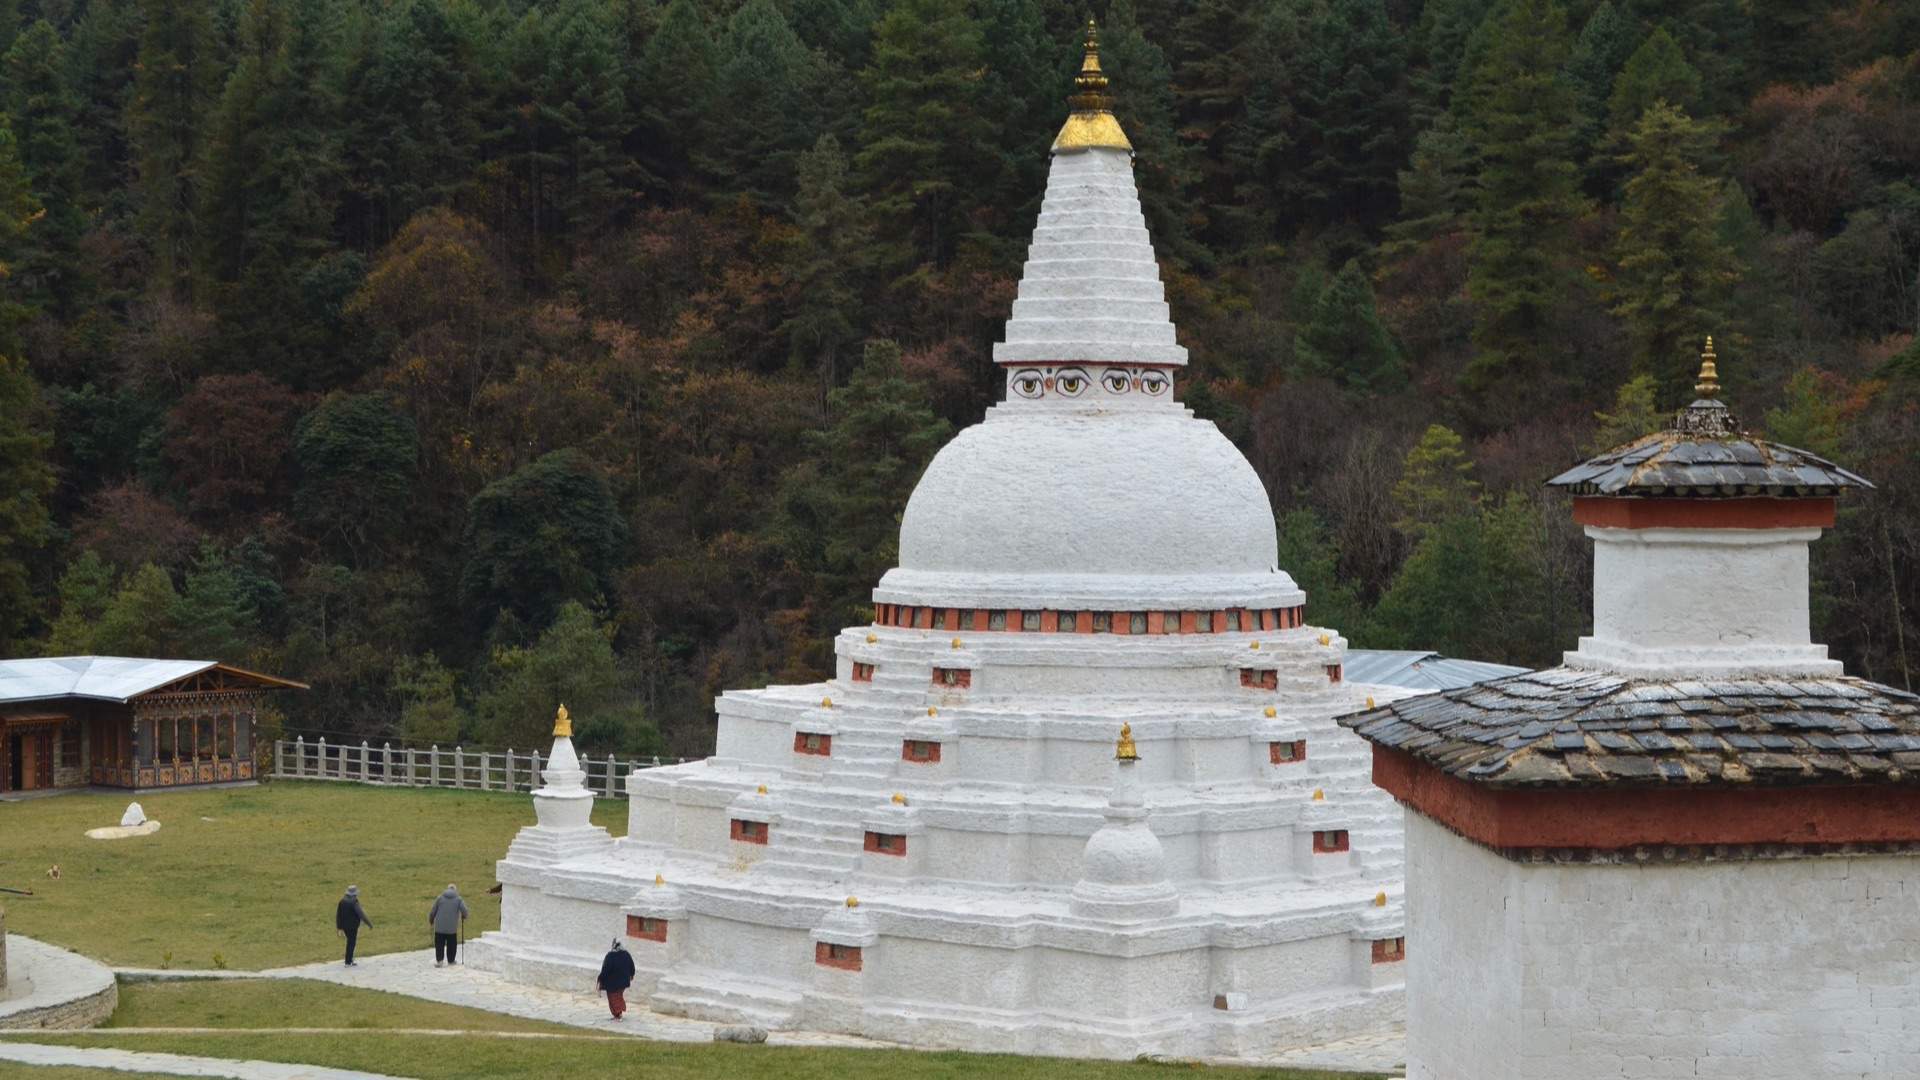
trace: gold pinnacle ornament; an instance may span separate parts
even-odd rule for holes
[[[820,708],[831,708],[833,705],[832,701],[830,697],[823,697],[820,704]]]
[[[902,793],[894,793],[891,799],[892,803],[903,807],[908,804],[907,797]]]
[[[756,793],[763,796],[768,794],[768,788],[765,784],[761,784],[756,788]]]
[[[1315,789],[1312,796],[1312,801],[1325,801],[1325,794],[1323,789]]]
[[[1377,907],[1385,907],[1388,902],[1387,894],[1383,891],[1377,893],[1373,903]]]
[[[663,874],[656,873],[656,876],[654,880],[654,885],[657,887],[665,885],[665,880]]]
[[[1716,356],[1711,335],[1707,335],[1701,358],[1701,365],[1695,390],[1701,398],[1712,399],[1718,396],[1720,388],[1717,372]]]
[[[552,733],[554,738],[571,738],[573,733],[569,714],[564,704],[560,704],[557,710],[554,728]]]
[[[1131,152],[1133,147],[1111,111],[1111,98],[1108,92],[1109,81],[1100,66],[1097,25],[1090,18],[1086,26],[1085,51],[1082,66],[1075,78],[1075,89],[1068,99],[1071,112],[1052,145],[1052,153],[1075,152],[1098,148],[1116,149]]]
[[[1273,706],[1267,706],[1264,711],[1264,715],[1268,718],[1274,718],[1277,714],[1277,709]]]
[[[1138,753],[1129,723],[1123,723],[1116,748],[1116,760],[1125,761],[1138,761]]]
[[[848,896],[845,902],[846,907],[850,909],[858,907],[860,902],[856,896]]]

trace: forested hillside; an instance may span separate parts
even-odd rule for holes
[[[1009,309],[1087,15],[1095,15],[1182,339],[1193,357],[1178,392],[1245,450],[1272,493],[1287,567],[1309,591],[1309,618],[1363,644],[1546,665],[1586,626],[1586,542],[1538,482],[1588,452],[1652,429],[1686,399],[1703,334],[1715,335],[1728,402],[1755,430],[1835,458],[1878,482],[1816,549],[1816,633],[1859,675],[1914,686],[1920,639],[1920,4],[1885,0],[1113,0],[561,0],[7,0],[0,4],[0,655],[107,653],[214,657],[312,682],[282,702],[289,731],[527,747],[564,698],[592,749],[694,753],[709,749],[714,692],[829,672],[831,631],[867,619],[866,594],[893,559],[898,513],[929,455],[998,396],[988,352]]]

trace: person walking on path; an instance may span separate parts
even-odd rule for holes
[[[355,966],[354,956],[359,928],[364,924],[369,930],[373,925],[359,902],[357,886],[350,885],[337,905],[336,914],[336,928],[346,940],[344,966]]]
[[[606,993],[612,1017],[616,1020],[622,1019],[626,1008],[624,992],[632,983],[635,972],[634,960],[616,937],[604,959],[598,978],[599,989]]]
[[[429,913],[428,921],[434,933],[435,967],[457,964],[458,936],[469,913],[467,905],[459,895],[456,886],[450,883],[442,894],[437,897]]]

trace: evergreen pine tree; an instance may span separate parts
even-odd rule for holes
[[[127,108],[133,90],[141,29],[137,0],[97,0],[88,4],[69,34],[67,46],[67,81],[79,110],[78,142],[81,156],[81,189],[83,205],[91,212],[104,211],[108,220],[117,223],[132,213],[128,184],[129,154],[126,125]]]
[[[724,192],[746,194],[765,208],[783,207],[792,195],[797,157],[815,143],[825,122],[820,110],[826,90],[825,67],[798,37],[773,0],[748,0],[730,19],[718,51],[721,58],[715,75],[711,139],[696,152],[702,168],[722,181]]]
[[[984,63],[983,33],[966,0],[903,0],[882,19],[877,30],[872,63],[863,75],[870,101],[863,126],[862,149],[855,160],[862,187],[882,228],[875,245],[882,265],[897,275],[919,266],[943,266],[969,227],[968,212],[979,196],[965,190],[960,178],[975,174],[995,135],[988,117],[980,111],[978,75]]]
[[[104,615],[116,592],[115,569],[89,548],[67,565],[58,582],[58,613],[53,623],[46,647],[47,655],[93,655],[99,652],[93,645],[94,629]]]
[[[1404,38],[1389,22],[1384,0],[1330,0],[1308,19],[1303,32],[1297,97],[1300,137],[1298,191],[1323,220],[1345,219],[1370,229],[1393,209],[1397,170],[1406,159],[1410,138]]]
[[[1418,443],[1409,450],[1403,462],[1402,475],[1393,487],[1393,499],[1401,513],[1395,524],[1400,531],[1418,541],[1442,522],[1469,513],[1477,498],[1479,484],[1472,476],[1473,462],[1465,452],[1459,435],[1443,425],[1435,424],[1429,426]]]
[[[1658,385],[1651,375],[1637,375],[1618,387],[1611,409],[1595,412],[1597,427],[1588,444],[1588,452],[1594,454],[1604,453],[1662,429],[1667,425],[1669,414],[1660,410],[1657,405]]]
[[[1070,89],[1066,43],[1049,32],[1039,0],[981,0],[982,45],[985,68],[980,100],[988,115],[995,118],[999,133],[991,145],[993,169],[979,180],[989,186],[988,203],[1002,221],[1031,221],[1044,191],[1051,142],[1062,117],[1062,103]],[[1013,244],[1003,242],[1011,262],[1019,255]],[[1071,52],[1077,62],[1078,49]]]
[[[1449,111],[1453,97],[1470,74],[1470,68],[1465,68],[1469,43],[1499,0],[1429,0],[1422,7],[1413,34],[1413,72],[1410,79],[1412,95],[1414,127],[1423,130],[1441,114]]]
[[[718,52],[702,6],[697,0],[672,0],[662,13],[659,24],[640,57],[637,83],[639,120],[645,134],[638,152],[642,167],[671,191],[679,192],[691,186],[696,176],[689,148],[704,145],[712,138],[709,124]]]
[[[0,280],[13,277],[16,266],[25,266],[38,251],[32,231],[42,218],[42,206],[32,191],[30,181],[18,155],[16,143],[6,117],[0,114]],[[0,289],[0,357],[18,354],[21,328],[34,315],[34,309],[19,290]]]
[[[1549,0],[1506,0],[1488,19],[1485,50],[1471,74],[1460,105],[1480,160],[1469,288],[1474,307],[1474,357],[1464,377],[1469,388],[1482,389],[1507,376],[1538,370],[1562,352],[1553,330],[1554,310],[1576,280],[1566,264],[1572,222],[1582,210],[1570,143],[1579,119],[1574,92],[1562,72],[1569,45],[1563,12]]]
[[[1320,292],[1309,319],[1294,342],[1295,365],[1308,376],[1336,379],[1352,390],[1366,394],[1388,394],[1405,386],[1405,372],[1401,357],[1385,325],[1380,321],[1370,280],[1357,260],[1349,260]]]
[[[838,358],[842,349],[857,336],[858,298],[855,288],[870,233],[863,205],[847,193],[848,168],[837,139],[823,134],[812,149],[799,157],[795,218],[798,234],[789,248],[786,267],[795,298],[792,311],[780,328],[787,337],[792,361],[813,367],[819,382],[823,414],[829,394],[838,384]]]
[[[1679,43],[1663,28],[1655,28],[1627,60],[1614,81],[1607,105],[1609,129],[1618,136],[1636,125],[1645,111],[1662,100],[1690,113],[1698,112],[1702,89],[1700,75],[1687,61]]]
[[[1609,0],[1603,0],[1583,25],[1569,60],[1567,72],[1576,89],[1582,121],[1575,145],[1575,156],[1585,162],[1606,126],[1609,98],[1617,75],[1635,48],[1638,29],[1633,18]]]
[[[201,163],[202,125],[214,96],[214,83],[219,67],[213,41],[213,0],[140,0],[143,26],[133,92],[128,107],[127,127],[136,166],[141,235],[153,254],[153,279],[156,289],[182,297],[188,290],[196,236],[196,216],[201,196],[196,171]]]
[[[55,473],[47,458],[53,441],[43,425],[44,405],[38,388],[21,361],[0,355],[0,488],[7,496],[0,499],[0,655],[19,655],[22,635],[39,607],[33,586],[42,548],[51,537],[52,523],[47,503],[55,488]]]
[[[173,620],[179,597],[167,572],[152,564],[144,564],[123,581],[120,588],[100,616],[92,636],[92,647],[101,655],[139,657],[162,657],[177,653],[177,635]]]
[[[185,585],[171,606],[172,648],[181,655],[231,660],[245,657],[259,634],[259,613],[248,590],[245,576],[230,562],[226,554],[207,544],[185,574]]]
[[[89,222],[81,204],[82,161],[77,140],[79,105],[69,90],[65,45],[52,25],[42,18],[21,32],[4,56],[7,111],[19,159],[44,212],[13,259],[10,271],[10,285],[26,303],[66,319],[85,302],[77,245]]]
[[[1397,220],[1385,230],[1388,240],[1381,251],[1393,257],[1410,252],[1437,237],[1465,230],[1472,198],[1466,186],[1477,168],[1470,142],[1460,130],[1451,114],[1441,114],[1416,142],[1409,169],[1398,172],[1400,213]]]
[[[1721,306],[1739,274],[1735,259],[1715,231],[1723,183],[1702,169],[1709,156],[1713,132],[1674,106],[1660,102],[1649,108],[1627,135],[1629,148],[1623,158],[1632,173],[1625,188],[1615,249],[1616,270],[1607,289],[1614,313],[1627,320],[1635,373],[1653,375],[1672,395],[1683,393],[1694,372],[1692,344],[1721,321]]]
[[[1307,596],[1310,607],[1309,617],[1313,625],[1335,627],[1351,633],[1359,630],[1364,614],[1364,605],[1357,588],[1339,576],[1338,568],[1340,553],[1335,539],[1321,517],[1312,509],[1302,507],[1282,515],[1277,523],[1278,543],[1278,564],[1284,567]]]

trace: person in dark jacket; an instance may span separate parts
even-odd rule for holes
[[[610,951],[605,956],[598,978],[599,989],[606,993],[612,1017],[617,1020],[623,1018],[625,1010],[624,992],[632,983],[636,971],[632,957],[616,937],[612,942]]]
[[[437,897],[429,913],[428,921],[434,933],[436,967],[457,964],[458,936],[469,913],[467,905],[459,895],[456,886],[450,883],[442,894]]]
[[[355,966],[354,954],[359,930],[363,924],[370,929],[373,925],[359,902],[357,886],[350,885],[337,905],[336,914],[336,927],[346,941],[344,962],[346,966]]]

